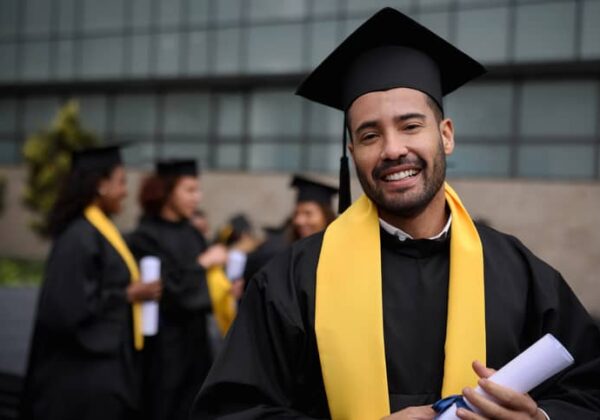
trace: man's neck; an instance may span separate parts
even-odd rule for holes
[[[387,213],[380,210],[379,214],[380,218],[391,225],[396,227],[409,235],[415,239],[423,239],[432,237],[442,231],[448,219],[448,215],[446,209],[445,192],[442,187],[428,205],[420,212],[410,217],[405,217]]]

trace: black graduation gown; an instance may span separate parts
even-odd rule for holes
[[[211,309],[205,271],[197,262],[197,258],[207,247],[204,237],[187,221],[170,222],[160,218],[144,217],[135,231],[126,237],[132,251],[138,260],[144,256],[150,255],[159,257],[161,261],[161,278],[163,282],[163,292],[160,304],[159,330],[156,336],[147,340],[148,344],[144,351],[144,385],[143,410],[145,419],[187,419],[193,399],[205,378],[211,363],[210,350],[206,325],[206,318]]]
[[[252,280],[222,352],[215,363],[194,405],[192,419],[233,418],[237,419],[274,418],[328,418],[329,414],[321,373],[314,326],[315,276],[323,235],[318,234],[297,243],[284,255],[275,259]],[[478,225],[484,251],[487,345],[487,365],[497,370],[547,332],[553,333],[573,354],[577,364],[557,381],[555,377],[534,390],[531,394],[552,419],[600,419],[600,332],[558,272],[537,258],[515,238]],[[449,239],[438,241],[419,240],[402,243],[382,230],[381,236],[383,291],[384,331],[389,397],[392,412],[414,405],[431,404],[440,398],[443,372],[449,265]]]
[[[82,216],[72,222],[55,241],[46,265],[45,277],[39,297],[22,403],[22,417],[26,419],[60,420],[111,419],[132,419],[139,402],[139,369],[136,352],[133,347],[132,310],[126,299],[126,289],[130,282],[130,273],[123,259],[106,239]]]

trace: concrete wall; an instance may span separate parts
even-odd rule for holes
[[[561,271],[589,311],[600,316],[600,229],[600,183],[539,182],[516,180],[450,180],[474,218],[485,218],[493,227],[518,237],[537,255]],[[288,188],[289,176],[279,174],[205,173],[202,177],[203,201],[201,206],[206,210],[212,227],[217,228],[234,213],[243,212],[249,215],[257,226],[276,225],[283,221],[291,211],[294,195]],[[28,214],[19,203],[25,177],[24,171],[17,167],[2,167],[0,172],[9,178],[5,212],[0,217],[0,255],[24,256],[42,258],[47,252],[48,244],[34,236],[27,227]],[[116,219],[118,226],[125,231],[132,229],[139,214],[136,198],[139,183],[142,176],[139,172],[130,171],[128,184],[130,191],[125,207],[127,211]],[[358,196],[360,189],[355,181],[353,185],[354,198]],[[335,183],[335,178],[320,178]]]

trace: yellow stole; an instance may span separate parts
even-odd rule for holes
[[[207,272],[207,284],[212,306],[213,315],[222,336],[225,336],[236,315],[236,303],[231,291],[231,284],[222,267],[211,267]]]
[[[377,419],[390,414],[386,368],[383,326],[381,261],[378,212],[374,204],[364,194],[326,230],[317,269],[315,327],[320,360],[330,413],[333,420],[350,419]],[[471,367],[472,360],[486,361],[485,307],[482,245],[474,224],[454,190],[446,183],[445,188],[446,200],[452,214],[450,253],[450,273],[442,397],[460,393],[463,387],[476,385],[478,379]]]
[[[130,278],[132,283],[140,281],[140,273],[134,257],[116,227],[108,217],[95,205],[90,205],[84,211],[84,216],[102,235],[113,247],[121,257],[125,263],[130,273]],[[141,302],[132,302],[133,322],[133,328],[134,346],[136,350],[143,350],[142,320]]]

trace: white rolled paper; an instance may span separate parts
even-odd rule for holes
[[[158,330],[158,302],[154,301],[147,301],[142,304],[142,331],[145,336],[152,336],[157,334]],[[154,256],[145,256],[140,261],[141,282],[147,283],[158,280],[160,277],[160,272],[161,262],[159,258]]]
[[[244,272],[247,259],[247,255],[243,252],[235,249],[233,249],[228,252],[228,258],[226,266],[226,275],[228,279],[232,281],[238,279],[242,277]]]
[[[547,334],[487,379],[493,382],[521,393],[528,392],[549,378],[571,365],[574,361],[573,357],[563,345],[552,334]],[[435,418],[439,420],[452,420],[459,419],[456,415],[456,405],[452,405],[449,409]],[[493,399],[478,386],[474,390],[489,399]],[[473,411],[478,411],[465,398],[465,401]]]

